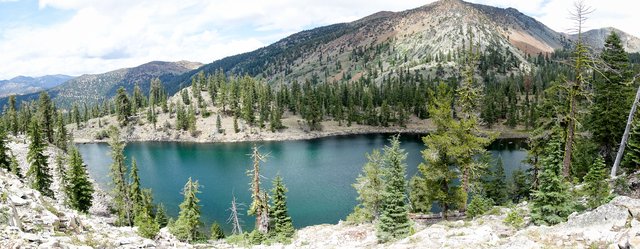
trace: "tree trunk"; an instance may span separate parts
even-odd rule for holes
[[[636,94],[631,110],[629,114],[625,130],[621,141],[620,144],[613,167],[612,167],[610,176],[612,179],[616,176],[619,165],[623,155],[626,144],[628,139],[631,126],[631,125],[633,121],[634,115],[636,112],[638,103],[640,100],[640,87],[639,87]]]
[[[570,175],[571,162],[572,156],[573,143],[575,134],[575,126],[576,106],[576,102],[575,98],[571,100],[570,111],[568,123],[567,136],[565,146],[565,152],[563,162],[563,175],[565,179],[569,179]]]
[[[469,166],[466,166],[463,173],[463,185],[462,185],[464,193],[468,194],[469,193],[468,188],[469,190]],[[463,202],[463,206],[461,210],[462,212],[466,211],[467,207],[467,200],[466,198]],[[467,198],[469,197],[467,196],[466,196]]]

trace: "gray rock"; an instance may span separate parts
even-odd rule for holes
[[[632,215],[638,219],[640,219],[640,199],[635,199],[625,196],[618,196],[613,199],[610,203],[610,204],[627,208]]]
[[[21,235],[22,239],[23,239],[29,242],[38,242],[42,241],[42,237],[38,235],[31,233],[22,233]]]
[[[17,207],[23,206],[27,204],[28,204],[28,202],[27,200],[15,195],[11,195],[9,198],[11,202],[15,206],[19,206]]]
[[[48,249],[53,248],[59,248],[61,247],[59,241],[55,240],[50,240],[52,241],[48,241],[39,245],[38,248]]]

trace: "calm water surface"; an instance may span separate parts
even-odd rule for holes
[[[230,230],[230,225],[226,224],[229,213],[228,209],[234,194],[240,203],[250,204],[249,177],[245,174],[251,167],[250,151],[253,144],[260,146],[260,151],[269,155],[267,162],[261,168],[263,188],[270,189],[273,177],[278,173],[282,176],[288,189],[288,207],[295,226],[300,227],[325,223],[335,223],[346,218],[356,203],[356,193],[351,185],[361,170],[366,160],[365,154],[388,143],[389,135],[373,134],[365,135],[342,136],[297,141],[220,143],[137,142],[129,143],[125,149],[126,159],[136,158],[143,187],[152,188],[156,204],[162,202],[173,217],[177,216],[178,206],[182,200],[180,191],[189,177],[199,181],[203,187],[199,196],[201,201],[202,221],[208,226],[214,221],[221,223],[226,230]],[[108,144],[77,144],[92,176],[103,189],[110,189],[109,166],[111,162]],[[519,140],[500,140],[489,146],[492,155],[503,160],[508,176],[515,169],[527,167],[522,161],[526,155]],[[420,153],[424,148],[420,135],[403,135],[401,139],[403,148],[408,152],[408,178],[417,172],[417,166],[422,160]],[[243,216],[245,230],[253,227],[252,216]]]

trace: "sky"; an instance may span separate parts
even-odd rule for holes
[[[252,0],[14,0],[0,0],[0,79],[8,79],[19,75],[38,76],[53,74],[79,75],[101,73],[125,67],[133,67],[153,60],[170,61],[186,60],[207,63],[224,57],[254,50],[268,45],[293,33],[312,28],[336,23],[353,21],[379,11],[400,11],[417,7],[433,2],[433,0]],[[560,32],[568,32],[572,24],[568,17],[574,0],[469,0],[473,2],[505,8],[513,7]],[[586,0],[585,3],[595,9],[586,24],[587,28],[615,27],[640,38],[640,18],[634,17],[640,4],[634,0]]]

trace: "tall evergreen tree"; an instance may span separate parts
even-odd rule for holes
[[[283,182],[282,178],[278,174],[273,181],[273,188],[271,191],[273,196],[272,201],[273,202],[270,216],[272,220],[273,224],[274,231],[276,235],[281,242],[284,242],[291,238],[295,232],[291,218],[288,213],[287,206],[286,196],[286,192],[288,191]]]
[[[543,169],[539,178],[540,182],[538,188],[532,195],[532,201],[531,216],[534,223],[538,224],[553,225],[565,221],[568,216],[571,212],[571,198],[568,188],[568,184],[562,175],[563,157],[562,143],[557,138],[553,138],[549,143],[546,152],[547,156],[542,160]]]
[[[20,178],[22,178],[23,177],[17,160],[14,154],[11,151],[10,156],[10,171]]]
[[[622,45],[620,38],[614,31],[606,39],[604,49],[600,56],[606,66],[602,73],[602,77],[598,77],[593,83],[593,103],[589,125],[593,140],[598,144],[607,163],[612,165],[614,157],[614,151],[617,147],[625,127],[628,112],[628,108],[631,104],[631,95],[632,91],[631,87],[625,84],[627,80],[629,68],[629,58]]]
[[[70,159],[69,157],[70,168],[67,174],[68,184],[67,193],[68,202],[71,207],[82,212],[87,213],[92,205],[94,189],[89,177],[82,158],[76,147],[72,147],[70,151]]]
[[[640,168],[640,118],[636,118],[633,122],[626,148],[622,165],[623,167],[632,172],[634,172]]]
[[[498,205],[502,205],[507,202],[507,188],[506,177],[504,169],[504,165],[502,161],[502,158],[498,158],[496,165],[494,169],[491,173],[489,178],[485,186],[486,196],[494,201]]]
[[[512,175],[513,183],[509,186],[511,186],[509,195],[511,199],[514,203],[518,203],[525,199],[529,198],[530,193],[532,188],[531,183],[530,176],[526,174],[523,170],[518,169],[513,171]]]
[[[43,135],[46,140],[50,143],[54,143],[54,133],[53,129],[54,125],[54,114],[53,105],[49,96],[46,91],[42,91],[39,96],[38,109],[39,116],[40,122],[40,126],[43,131]]]
[[[45,146],[42,140],[40,133],[41,131],[37,121],[33,121],[31,125],[30,140],[29,148],[27,158],[30,164],[30,167],[27,173],[27,177],[32,177],[32,187],[40,192],[44,195],[54,198],[54,194],[50,187],[52,182],[52,178],[48,164],[48,157],[44,153]]]
[[[19,131],[20,126],[18,120],[18,115],[16,105],[16,100],[15,95],[10,95],[8,101],[8,106],[7,115],[8,121],[7,130],[11,132],[12,135],[17,135]]]
[[[157,206],[155,216],[155,220],[156,222],[161,228],[167,226],[169,219],[166,212],[166,209],[162,203],[159,203]]]
[[[407,199],[406,192],[406,160],[407,154],[400,147],[399,136],[394,136],[390,141],[391,145],[384,148],[383,165],[384,163],[384,187],[380,219],[377,226],[377,234],[378,240],[385,242],[391,240],[403,238],[409,235],[410,228],[410,224],[407,207],[405,201]]]
[[[11,170],[11,165],[10,150],[7,145],[7,136],[5,132],[4,131],[0,131],[0,169],[3,168],[9,171]]]
[[[130,190],[129,192],[131,203],[134,207],[135,214],[136,216],[143,211],[144,206],[143,199],[143,194],[141,189],[140,180],[138,173],[138,169],[137,164],[135,158],[131,158],[131,166],[129,178],[130,180]]]
[[[177,237],[180,241],[192,242],[200,237],[199,229],[202,224],[200,220],[200,209],[199,200],[196,195],[200,193],[198,181],[193,181],[189,178],[183,189],[184,200],[180,205],[180,210],[178,218],[170,229],[171,233]]]
[[[118,121],[121,127],[126,126],[131,115],[132,109],[132,105],[130,100],[124,88],[125,87],[120,87],[117,91],[117,93],[115,99],[117,118]]]
[[[223,133],[222,127],[220,114],[217,114],[216,117],[216,132],[219,133]]]
[[[77,104],[75,103],[74,102],[72,109],[72,111],[71,116],[73,120],[76,124],[76,129],[80,129],[81,121],[81,119]]]
[[[109,135],[110,139],[109,144],[111,151],[112,163],[110,169],[110,175],[112,179],[113,189],[114,210],[118,218],[117,223],[120,225],[124,225],[131,226],[133,223],[134,214],[133,213],[133,206],[130,199],[130,187],[126,177],[127,168],[125,162],[125,157],[123,152],[126,145],[124,141],[121,140],[119,130],[112,125],[109,130]]]
[[[428,148],[422,151],[422,156],[425,161],[418,166],[419,171],[421,176],[417,176],[419,181],[424,184],[421,188],[412,188],[412,194],[426,197],[424,198],[413,198],[426,200],[420,206],[426,210],[430,210],[431,203],[435,202],[439,204],[442,209],[445,216],[451,209],[464,207],[466,200],[465,194],[462,187],[454,182],[459,178],[457,151],[461,151],[456,139],[451,138],[456,137],[455,132],[461,126],[453,119],[451,110],[452,102],[452,96],[445,84],[440,84],[435,98],[429,108],[429,112],[436,127],[436,130],[423,138],[423,142]],[[424,192],[418,192],[414,190],[427,190]]]
[[[66,128],[64,120],[63,115],[60,111],[57,115],[56,126],[57,128],[55,132],[55,144],[56,146],[64,151],[67,151],[67,145],[69,141],[68,134],[68,132]]]

